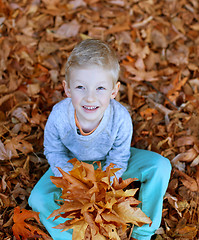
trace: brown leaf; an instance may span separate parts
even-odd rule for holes
[[[164,48],[166,48],[168,44],[167,40],[164,34],[158,30],[157,29],[153,29],[151,33],[151,40],[153,44],[157,47]]]
[[[158,72],[156,71],[149,71],[137,70],[137,69],[133,67],[128,64],[127,66],[125,63],[124,67],[126,68],[127,72],[129,72],[132,76],[128,77],[132,80],[139,81],[144,81],[144,80],[152,82],[150,81],[156,81],[159,79],[157,78]]]
[[[190,162],[194,160],[194,159],[198,154],[194,148],[192,148],[186,151],[187,152],[177,154],[172,160],[171,162],[174,166],[179,162],[177,161]]]
[[[130,28],[128,23],[121,25],[117,25],[113,26],[107,30],[106,30],[104,34],[106,35],[115,33],[127,30],[131,29]]]
[[[27,92],[29,96],[33,96],[39,93],[40,91],[40,85],[37,83],[33,83],[35,84],[29,84],[27,87]]]
[[[175,66],[179,66],[184,64],[188,64],[188,60],[189,50],[187,46],[183,45],[181,45],[181,46],[174,50],[167,49],[166,54],[167,60],[171,63],[177,65]]]
[[[195,226],[186,226],[180,229],[178,229],[177,234],[178,232],[178,236],[182,236],[183,238],[194,239],[196,237],[197,233],[197,227]]]
[[[61,39],[73,37],[77,35],[79,31],[80,27],[80,26],[76,19],[75,19],[68,23],[65,23],[59,27],[55,33],[53,35],[56,37]]]
[[[2,208],[8,208],[10,205],[10,201],[9,197],[4,194],[0,193],[1,204]]]
[[[2,142],[0,140],[0,160],[7,160],[11,159],[12,155],[12,154],[11,150],[6,148]]]
[[[183,172],[176,169],[174,170],[180,175],[178,176],[182,176],[184,178],[182,179],[181,180],[184,185],[185,186],[192,191],[199,191],[199,187],[196,180],[189,176]]]
[[[75,9],[82,6],[85,7],[86,5],[85,1],[83,0],[73,0],[69,2],[68,5],[69,8]]]
[[[176,142],[176,146],[179,147],[187,145],[193,145],[196,141],[197,143],[197,140],[195,136],[184,136],[179,138],[178,138]]]
[[[51,0],[53,1],[49,0],[42,0],[42,2],[44,2],[46,4],[47,8],[52,8],[58,4],[59,2],[59,0]]]
[[[171,22],[172,22],[172,23],[175,27],[175,28],[184,34],[185,34],[184,24],[183,23],[182,19],[178,18],[179,17],[174,17]]]
[[[5,145],[6,149],[9,149],[12,153],[12,157],[19,157],[18,152],[17,154],[17,150],[18,150],[24,154],[26,155],[27,154],[30,152],[34,151],[33,150],[32,144],[31,144],[28,142],[24,140],[23,139],[24,136],[22,135],[18,135],[17,137],[13,137],[13,138],[9,140],[9,139],[6,140]]]

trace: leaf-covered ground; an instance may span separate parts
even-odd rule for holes
[[[98,38],[106,41],[116,50],[121,64],[121,74],[120,79],[122,86],[117,100],[124,104],[131,114],[134,126],[134,135],[132,146],[155,151],[170,159],[173,169],[168,189],[164,201],[162,223],[157,232],[156,239],[199,239],[199,69],[199,4],[198,0],[81,0],[68,1],[64,0],[0,0],[0,177],[0,239],[14,239],[12,232],[14,207],[19,206],[25,209],[29,209],[27,200],[31,190],[49,166],[42,153],[43,149],[43,131],[46,120],[53,105],[65,97],[62,87],[62,81],[64,77],[64,66],[68,56],[76,43],[85,38]]]

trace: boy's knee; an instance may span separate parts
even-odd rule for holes
[[[51,191],[52,189],[40,189],[37,187],[33,189],[29,197],[28,201],[29,205],[33,210],[34,211],[40,212],[44,212],[48,209],[55,209],[59,208],[59,205],[57,204],[57,200],[60,200],[61,193],[61,189],[57,188],[53,189],[54,191]]]
[[[46,207],[47,203],[46,198],[47,200],[47,196],[46,196],[35,189],[33,189],[29,197],[28,202],[29,206],[33,209],[33,211],[39,212]]]
[[[160,155],[159,156],[157,159],[155,166],[154,165],[155,169],[154,167],[156,173],[162,177],[164,177],[164,175],[167,179],[168,178],[170,177],[171,169],[172,168],[169,159],[166,158]]]
[[[38,211],[36,212],[41,211],[37,208],[40,206],[41,206],[42,202],[42,200],[41,200],[39,195],[38,192],[33,189],[31,192],[30,196],[29,197],[28,202],[29,206],[34,210],[32,211]]]

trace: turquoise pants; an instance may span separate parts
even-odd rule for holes
[[[139,195],[139,200],[143,203],[139,204],[142,210],[147,216],[151,218],[152,222],[152,226],[146,225],[141,226],[143,227],[134,227],[133,232],[131,236],[139,240],[150,240],[152,236],[159,227],[161,222],[162,214],[163,198],[167,188],[170,176],[171,169],[171,165],[168,159],[163,157],[155,152],[133,148],[131,148],[131,156],[129,160],[128,168],[122,177],[124,179],[137,177],[141,183]],[[40,219],[43,224],[50,234],[54,240],[72,240],[72,229],[61,233],[61,230],[52,228],[57,225],[66,221],[66,218],[60,218],[54,221],[53,222],[53,218],[47,219],[47,218],[54,210],[59,208],[55,201],[59,198],[61,194],[61,190],[54,185],[51,181],[50,178],[53,174],[50,168],[42,177],[38,182],[32,191],[29,200],[29,204],[34,211],[40,212]]]

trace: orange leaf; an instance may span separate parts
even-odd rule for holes
[[[153,115],[157,114],[159,112],[155,109],[151,108],[148,108],[140,112],[140,115],[147,120],[150,120],[151,119]]]
[[[58,166],[59,171],[62,173],[63,177],[63,179],[67,180],[72,186],[73,184],[73,187],[78,187],[79,189],[83,189],[88,191],[89,190],[87,186],[83,183],[74,177],[65,172],[60,168]]]
[[[133,182],[139,179],[136,178],[129,178],[125,180],[124,180],[121,178],[120,177],[118,182],[118,179],[115,177],[113,180],[113,186],[115,190],[123,189],[125,188]]]
[[[14,224],[12,228],[14,236],[15,236],[17,240],[21,240],[21,238],[25,240],[30,238],[34,238],[34,239],[43,237],[43,239],[47,240],[51,240],[53,239],[46,234],[38,227],[26,222],[27,220],[34,219],[38,222],[36,223],[40,223],[39,217],[39,213],[37,212],[32,211],[24,209],[20,210],[20,208],[19,206],[14,209],[14,214],[13,218]]]

